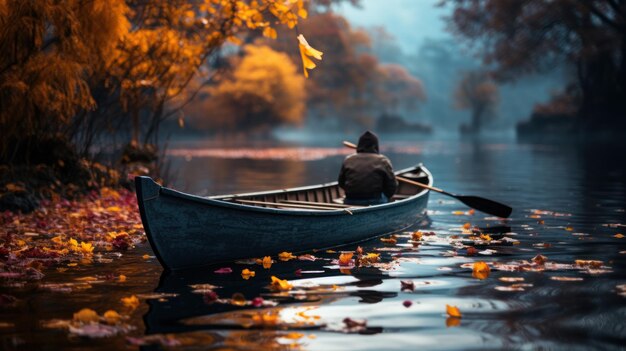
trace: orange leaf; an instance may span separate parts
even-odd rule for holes
[[[338,261],[340,266],[346,266],[351,264],[353,255],[353,252],[344,252],[340,254],[339,259]]]
[[[461,318],[462,316],[462,315],[458,307],[457,306],[447,305],[446,303],[446,313],[451,317],[457,318]]]
[[[263,264],[264,269],[268,269],[270,268],[272,264],[272,260],[270,256],[265,256],[262,261],[262,266]]]
[[[129,297],[124,297],[120,299],[124,306],[134,309],[138,307],[140,303],[139,299],[134,295],[133,295]]]
[[[294,256],[291,252],[281,252],[278,256],[281,261],[289,261],[289,260],[297,258],[298,257]]]
[[[276,290],[281,291],[288,291],[292,289],[293,287],[287,280],[283,280],[278,278],[274,276],[271,276],[271,287]]]
[[[256,273],[253,271],[249,271],[251,270],[247,269],[248,268],[242,270],[241,275],[243,279],[247,280],[252,277],[256,277],[255,276]]]
[[[99,321],[99,317],[97,313],[95,311],[88,308],[85,308],[76,313],[74,313],[73,318],[74,321],[82,323],[92,323],[92,322],[96,323]]]
[[[107,324],[113,325],[119,323],[122,318],[122,316],[117,313],[117,312],[113,310],[109,310],[105,312],[103,316]]]
[[[474,263],[472,276],[475,278],[482,280],[486,279],[489,276],[490,272],[490,268],[486,263],[482,261],[479,261]]]

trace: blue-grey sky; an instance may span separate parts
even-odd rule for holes
[[[412,54],[425,38],[442,39],[453,37],[445,29],[446,24],[442,18],[450,13],[449,9],[434,6],[441,0],[361,0],[363,5],[359,8],[348,5],[344,5],[338,8],[337,12],[345,16],[354,27],[364,27],[381,26],[394,36],[404,51]]]

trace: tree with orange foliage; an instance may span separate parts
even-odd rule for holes
[[[225,78],[215,86],[203,88],[207,98],[192,104],[186,110],[188,115],[194,116],[192,122],[200,129],[230,133],[241,131],[266,132],[272,127],[281,124],[300,124],[303,119],[306,97],[306,92],[304,86],[304,79],[295,65],[291,62],[286,54],[275,51],[266,46],[255,46],[249,45],[244,47],[245,56],[236,64],[232,76]]]
[[[119,40],[127,34],[130,26],[127,16],[129,9],[124,0],[62,1],[43,0],[39,1],[4,0],[0,2],[0,90],[0,128],[3,136],[0,141],[0,162],[29,162],[33,152],[41,151],[37,144],[51,138],[64,139],[64,128],[78,111],[97,108],[89,86],[89,78],[97,74],[119,54],[118,47]]]
[[[471,109],[471,123],[468,128],[464,123],[461,127],[461,132],[478,133],[482,128],[488,119],[494,116],[494,110],[498,102],[498,89],[495,83],[490,79],[489,75],[483,72],[467,72],[459,82],[454,94],[455,103],[457,108],[462,109]]]
[[[3,161],[12,162],[22,145],[21,140],[69,139],[81,144],[85,155],[94,141],[102,140],[99,136],[106,132],[113,136],[127,134],[134,145],[156,143],[161,121],[178,113],[191,95],[186,91],[190,83],[209,59],[227,42],[238,44],[248,31],[258,30],[268,37],[276,37],[275,26],[284,25],[293,29],[300,19],[309,16],[303,0],[284,1],[264,0],[94,0],[90,1],[52,0],[31,1],[0,0],[0,89],[0,125],[5,137],[0,143],[0,154]],[[294,47],[298,42],[294,33],[290,41]]]

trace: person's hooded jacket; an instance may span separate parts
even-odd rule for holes
[[[357,147],[357,153],[347,156],[344,161],[338,179],[339,186],[343,188],[348,198],[359,199],[372,199],[379,198],[382,192],[389,198],[394,195],[398,184],[394,174],[391,162],[386,156],[379,154],[378,137],[367,130],[359,139]]]

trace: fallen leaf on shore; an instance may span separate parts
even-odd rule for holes
[[[74,313],[73,318],[74,321],[82,323],[86,323],[97,322],[99,321],[99,317],[97,313],[93,310],[88,308],[84,308],[86,309],[82,309],[78,312]]]
[[[140,304],[140,302],[138,298],[134,295],[133,295],[129,297],[124,297],[120,299],[123,305],[132,309],[133,309],[137,308]]]

